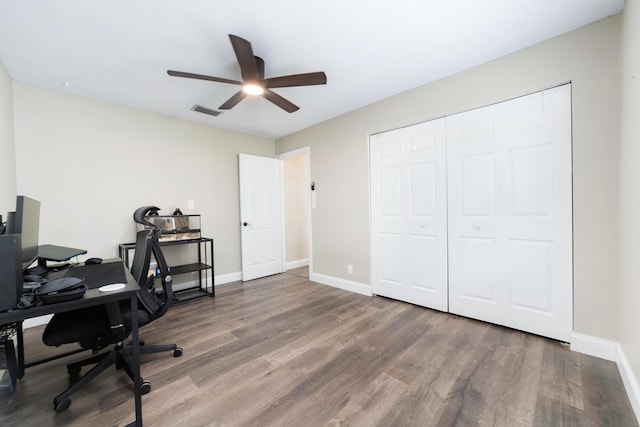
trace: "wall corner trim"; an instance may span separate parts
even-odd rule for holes
[[[326,275],[313,272],[310,272],[309,279],[311,281],[349,291],[367,296],[373,296],[372,288],[370,285]]]

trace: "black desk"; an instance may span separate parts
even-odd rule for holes
[[[24,349],[21,324],[25,319],[83,308],[113,302],[130,300],[132,316],[131,322],[132,332],[132,344],[133,368],[135,380],[134,388],[135,400],[135,421],[128,425],[142,426],[141,393],[141,383],[139,363],[140,352],[139,343],[137,309],[138,303],[137,298],[139,286],[125,267],[127,282],[124,288],[116,291],[103,293],[96,289],[91,289],[91,283],[85,282],[89,288],[81,299],[53,304],[35,306],[27,309],[10,311],[0,312],[0,324],[19,322],[18,335],[18,358],[21,364],[19,370],[24,370]],[[105,260],[104,263],[123,263],[119,258],[112,260]]]

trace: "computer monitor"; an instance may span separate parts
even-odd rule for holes
[[[21,235],[21,259],[23,271],[28,267],[38,258],[39,234],[40,202],[25,196],[17,196],[15,216],[13,222],[13,233]]]

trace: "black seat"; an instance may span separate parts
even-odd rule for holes
[[[80,374],[82,366],[97,364],[66,390],[54,398],[54,407],[57,412],[64,412],[71,404],[70,396],[100,373],[113,364],[118,368],[124,369],[132,380],[134,378],[131,366],[132,349],[130,345],[124,345],[123,341],[131,334],[131,309],[128,303],[115,303],[56,314],[47,325],[43,334],[43,342],[49,346],[58,346],[64,344],[79,343],[82,348],[93,350],[94,355],[86,359],[66,365],[69,375],[76,376]],[[149,213],[157,213],[158,207],[147,206],[135,210],[134,221],[154,228],[145,229],[137,232],[135,252],[130,271],[140,287],[137,313],[140,327],[164,315],[175,298],[172,290],[171,279],[166,262],[158,244],[160,229],[145,219]],[[145,354],[172,351],[174,357],[182,356],[182,349],[175,344],[163,345],[145,345],[141,340],[140,355]],[[148,273],[152,254],[155,258],[161,273],[163,291],[159,292],[155,289],[153,276],[149,277]],[[150,382],[143,380],[141,392],[147,394],[150,390]],[[99,353],[103,349],[114,344],[113,350]]]

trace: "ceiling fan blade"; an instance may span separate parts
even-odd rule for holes
[[[264,60],[258,56],[254,56],[255,60],[257,69],[258,79],[260,81],[264,80],[265,66]]]
[[[283,76],[270,78],[265,80],[266,87],[270,88],[287,87],[299,86],[316,85],[326,84],[327,80],[326,76],[324,72],[314,72],[310,73],[307,73]]]
[[[211,81],[225,83],[238,85],[242,85],[242,82],[234,80],[204,75],[178,71],[171,70],[167,70],[167,74],[171,76],[182,77],[196,79]]]
[[[228,110],[234,107],[235,106],[242,100],[247,96],[245,92],[241,90],[240,90],[219,107],[217,107],[221,110]]]
[[[258,69],[250,42],[237,36],[230,34],[229,36],[240,68],[243,81],[258,81]]]
[[[262,96],[274,104],[281,108],[290,113],[297,111],[300,108],[283,97],[266,88]]]

